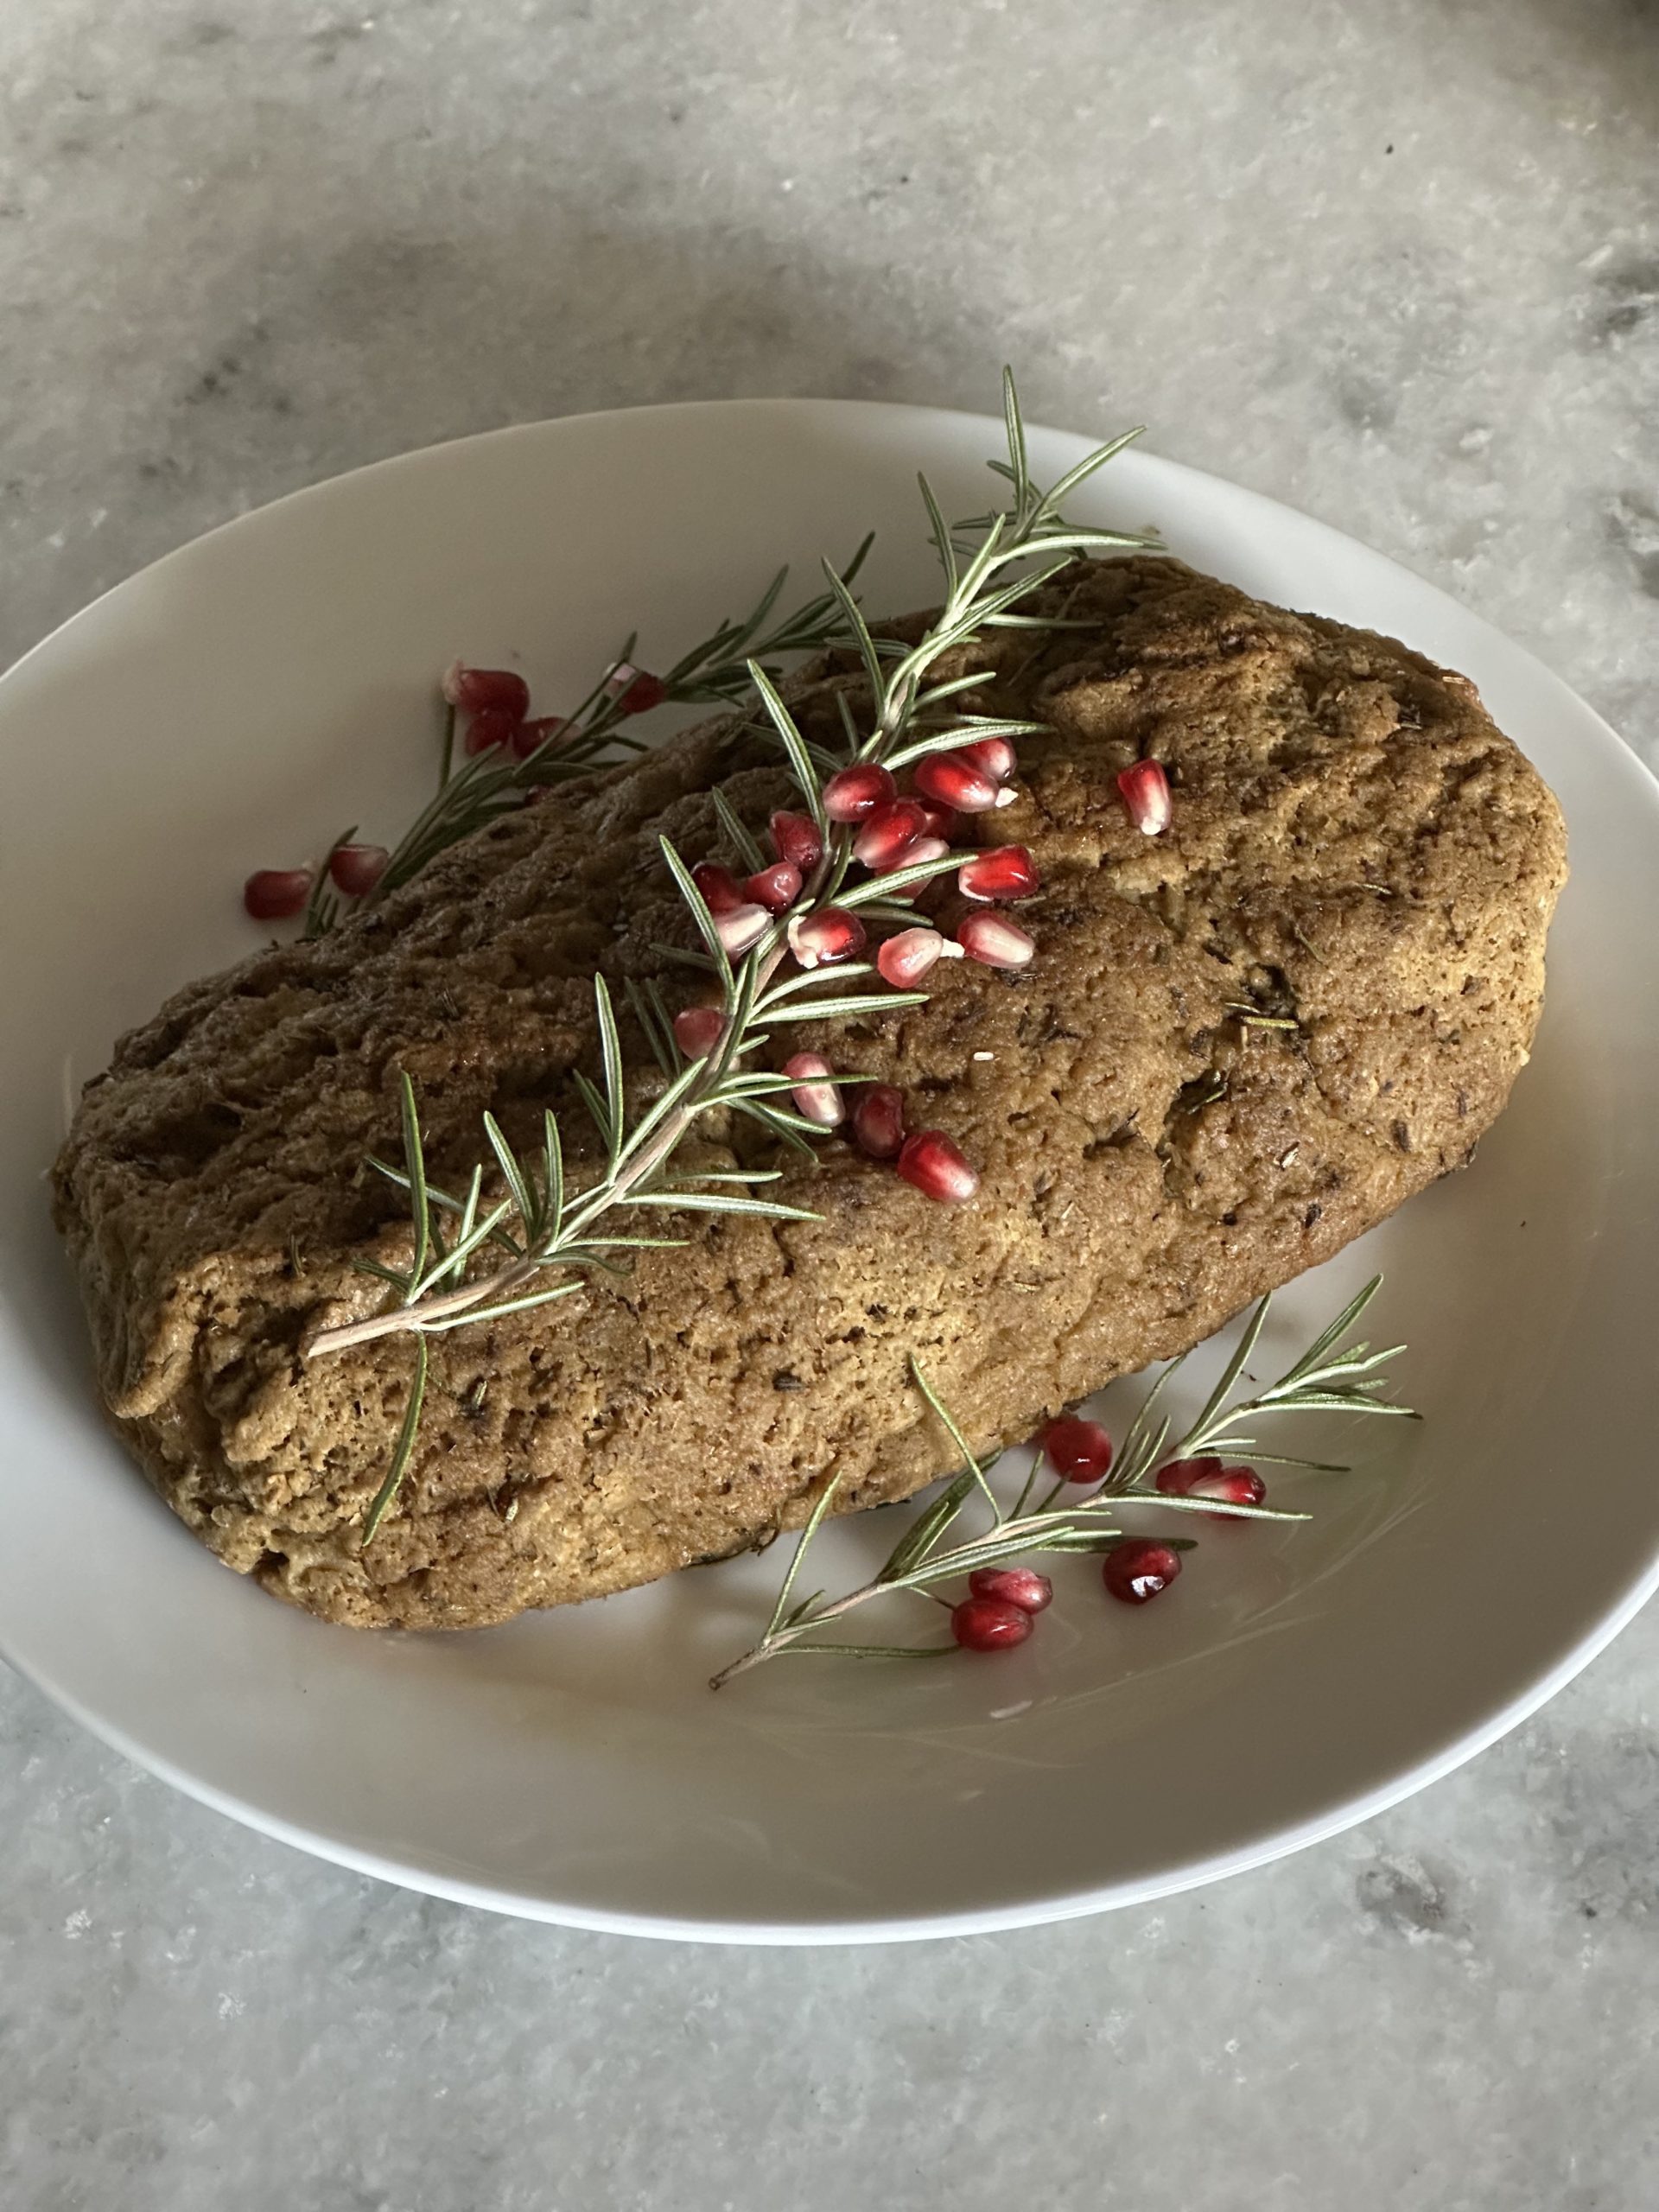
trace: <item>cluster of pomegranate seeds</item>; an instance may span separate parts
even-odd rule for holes
[[[1204,1497],[1234,1505],[1259,1506],[1266,1497],[1266,1486],[1261,1476],[1249,1466],[1224,1465],[1218,1457],[1205,1456],[1166,1463],[1154,1478],[1157,1489],[1167,1495]],[[1224,1513],[1207,1517],[1220,1521],[1236,1518]]]
[[[1043,1433],[1043,1451],[1056,1471],[1066,1481],[1082,1484],[1100,1482],[1110,1468],[1113,1456],[1112,1439],[1102,1424],[1080,1417],[1066,1416],[1050,1422]]]
[[[1181,1555],[1168,1545],[1151,1539],[1135,1539],[1118,1546],[1108,1554],[1102,1566],[1103,1580],[1108,1593],[1127,1604],[1142,1605],[1163,1592],[1181,1573]]]
[[[922,1130],[906,1137],[897,1158],[897,1173],[926,1196],[939,1203],[957,1204],[971,1199],[979,1188],[979,1176],[954,1142],[944,1131]]]
[[[796,1109],[804,1118],[823,1128],[836,1128],[846,1116],[841,1090],[832,1079],[833,1071],[829,1062],[819,1054],[800,1052],[785,1061],[782,1072],[793,1083],[791,1096]]]
[[[1172,815],[1172,795],[1163,765],[1155,760],[1145,760],[1120,772],[1116,779],[1131,821],[1145,836],[1157,836],[1168,828]]]
[[[266,869],[257,871],[247,879],[244,891],[244,906],[250,916],[259,920],[289,918],[302,912],[309,897],[312,880],[308,870],[294,869],[285,870]]]
[[[877,1084],[858,1087],[849,1119],[854,1140],[869,1158],[884,1160],[897,1158],[905,1141],[904,1103],[901,1092],[893,1085]]]

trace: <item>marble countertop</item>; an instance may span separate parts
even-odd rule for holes
[[[1033,417],[1090,430],[1145,418],[1157,448],[1305,506],[1427,575],[1536,650],[1659,764],[1659,19],[1651,0],[44,0],[0,12],[0,652],[20,651],[98,590],[225,516],[365,460],[517,419],[689,396],[806,391],[984,407],[1010,357]],[[1348,2202],[1425,2212],[1633,2212],[1659,2202],[1653,1994],[1659,1969],[1659,1618],[1650,1613],[1548,1711],[1465,1771],[1369,1827],[1220,1889],[1063,1929],[899,1950],[767,1955],[626,1942],[500,1922],[349,1877],[237,1828],[123,1764],[0,1668],[0,2200],[15,2210],[524,2212],[556,2206],[828,2212],[846,2203],[1287,2212]]]

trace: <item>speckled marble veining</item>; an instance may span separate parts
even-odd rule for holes
[[[0,10],[0,651],[18,652],[102,588],[225,516],[359,461],[514,419],[685,396],[809,391],[984,407],[1011,357],[1034,417],[1089,430],[1144,418],[1157,448],[1304,506],[1414,567],[1532,645],[1659,764],[1659,11],[1650,0],[387,0],[374,14],[302,0],[42,0]],[[540,2208],[979,2207],[1299,2212],[1342,2202],[1425,2212],[1646,2212],[1658,2201],[1659,1624],[1649,1615],[1548,1711],[1465,1772],[1369,1828],[1224,1888],[1063,1929],[887,1952],[750,1955],[627,1943],[501,1923],[350,1878],[240,1831],[123,1764],[0,1670],[0,2201],[9,2212],[540,2212]]]

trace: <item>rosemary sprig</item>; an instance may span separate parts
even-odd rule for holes
[[[926,691],[926,676],[944,655],[1014,618],[1014,608],[1084,554],[1147,543],[1142,537],[1066,524],[1058,501],[1123,445],[1120,439],[1075,467],[1052,493],[1031,485],[1013,377],[1005,379],[1014,505],[989,519],[979,544],[964,555],[940,524],[937,500],[924,480],[923,493],[947,587],[944,607],[917,645],[895,651],[874,640],[850,589],[850,575],[825,564],[826,591],[804,626],[823,628],[830,603],[864,660],[872,695],[868,736],[847,716],[845,754],[836,758],[808,743],[760,658],[752,652],[745,671],[824,842],[821,858],[789,914],[774,918],[741,957],[733,957],[684,861],[665,837],[660,850],[705,950],[689,957],[719,983],[722,1038],[703,1058],[683,1058],[661,996],[636,992],[632,1007],[667,1083],[649,1103],[629,1094],[613,1007],[603,976],[594,976],[601,1081],[573,1078],[600,1141],[602,1163],[579,1191],[569,1186],[560,1124],[548,1113],[542,1161],[519,1158],[489,1116],[484,1128],[505,1195],[483,1211],[481,1163],[462,1199],[434,1189],[426,1175],[416,1102],[407,1076],[401,1076],[405,1159],[401,1170],[375,1163],[409,1194],[413,1218],[412,1259],[404,1269],[364,1263],[397,1294],[381,1313],[319,1330],[302,1349],[313,1359],[392,1334],[428,1335],[570,1296],[592,1269],[615,1266],[606,1255],[664,1242],[610,1236],[607,1217],[624,1206],[810,1220],[810,1212],[734,1188],[731,1178],[673,1172],[678,1147],[704,1116],[729,1109],[750,1116],[781,1141],[804,1148],[824,1132],[783,1104],[790,1079],[744,1064],[779,1024],[897,1009],[925,1002],[925,991],[842,992],[834,987],[856,970],[837,965],[823,997],[817,975],[779,980],[789,951],[789,931],[826,906],[876,903],[962,862],[961,853],[849,885],[854,831],[829,821],[823,801],[824,774],[856,760],[901,765],[924,750],[1035,727],[948,709],[969,687],[951,682]],[[723,626],[719,649],[677,665],[676,681],[719,687],[735,645],[752,645],[771,606],[767,598],[745,624]],[[426,842],[454,826],[447,804],[471,772],[461,770],[434,802]],[[412,1456],[413,1432],[376,1504],[384,1516]],[[776,1179],[770,1169],[735,1179],[756,1185]],[[775,647],[775,630],[758,647]]]
[[[1235,1451],[1321,1471],[1346,1471],[1323,1463],[1262,1453],[1244,1425],[1268,1414],[1322,1410],[1416,1418],[1409,1408],[1376,1395],[1383,1384],[1378,1370],[1405,1347],[1373,1351],[1366,1342],[1343,1345],[1382,1283],[1376,1276],[1275,1381],[1241,1401],[1234,1395],[1270,1311],[1270,1297],[1257,1304],[1213,1393],[1172,1452],[1168,1448],[1172,1423],[1156,1411],[1162,1394],[1186,1357],[1170,1363],[1153,1383],[1131,1423],[1110,1477],[1090,1490],[1058,1481],[1038,1506],[1030,1507],[1036,1465],[1012,1507],[1005,1507],[957,1423],[912,1357],[912,1379],[962,1455],[963,1466],[903,1534],[874,1577],[840,1598],[788,1605],[808,1549],[837,1494],[839,1476],[825,1484],[798,1541],[766,1630],[755,1644],[712,1679],[715,1688],[772,1658],[791,1655],[871,1656],[943,1655],[955,1644],[906,1646],[817,1641],[825,1627],[876,1599],[906,1592],[925,1596],[980,1569],[1037,1555],[1104,1553],[1127,1539],[1117,1523],[1122,1508],[1154,1504],[1164,1511],[1217,1513],[1231,1518],[1282,1522],[1306,1521],[1308,1514],[1160,1491],[1150,1479],[1166,1460]],[[972,1535],[946,1541],[976,1493],[988,1510],[988,1523]],[[1166,1539],[1174,1549],[1192,1548],[1191,1539]]]

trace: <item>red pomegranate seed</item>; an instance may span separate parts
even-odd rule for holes
[[[488,710],[503,711],[518,722],[527,715],[531,698],[526,679],[513,671],[467,667],[457,659],[444,674],[442,689],[445,701],[461,711],[472,715]]]
[[[691,869],[692,878],[711,914],[716,917],[734,911],[746,903],[745,893],[728,868],[712,862],[700,862]]]
[[[1260,1505],[1266,1497],[1266,1484],[1256,1471],[1243,1465],[1227,1466],[1216,1456],[1168,1462],[1155,1475],[1156,1489],[1167,1495],[1211,1498],[1228,1504]],[[1238,1517],[1224,1513],[1209,1516],[1220,1522]]]
[[[1043,1449],[1052,1465],[1066,1480],[1076,1483],[1095,1483],[1103,1478],[1110,1467],[1113,1453],[1112,1440],[1102,1424],[1079,1417],[1062,1417],[1048,1424],[1043,1434]]]
[[[1033,1633],[1033,1614],[1017,1605],[975,1596],[956,1605],[950,1615],[951,1631],[957,1644],[969,1650],[986,1652],[1011,1648],[1023,1643]]]
[[[992,736],[969,743],[961,748],[963,754],[999,781],[1012,774],[1016,764],[1015,748],[1007,736]]]
[[[494,748],[512,749],[515,747],[522,723],[519,716],[503,708],[486,708],[472,714],[467,727],[463,747],[468,755],[475,755]]]
[[[946,857],[950,849],[944,838],[931,836],[921,836],[907,849],[903,856],[902,866],[910,867]]]
[[[792,862],[779,861],[747,878],[742,893],[747,899],[761,905],[775,914],[786,911],[800,895],[803,881],[801,869]]]
[[[920,925],[903,931],[884,942],[876,954],[876,966],[883,979],[898,988],[910,988],[927,974],[942,957],[963,957],[963,949],[930,926]]]
[[[995,848],[975,855],[963,865],[957,874],[957,887],[966,897],[983,902],[1017,900],[1032,895],[1041,887],[1041,879],[1027,848],[1015,845]]]
[[[673,1019],[674,1039],[689,1060],[706,1058],[720,1044],[726,1032],[726,1021],[719,1009],[712,1007],[693,1007],[681,1010]]]
[[[958,824],[958,816],[954,809],[932,800],[918,798],[916,803],[921,805],[927,820],[925,835],[948,842],[954,835]]]
[[[853,843],[854,857],[876,873],[903,865],[912,848],[925,831],[925,818],[921,808],[912,801],[896,800],[877,805],[862,819]]]
[[[982,766],[958,749],[929,753],[918,762],[914,772],[915,787],[923,796],[962,813],[979,813],[1014,803],[1015,793],[1001,785]]]
[[[1033,1615],[1046,1608],[1052,1599],[1052,1585],[1047,1577],[1030,1568],[1014,1567],[976,1569],[969,1577],[969,1587],[975,1597],[1012,1605]]]
[[[1116,779],[1130,818],[1135,827],[1147,836],[1157,836],[1168,827],[1172,813],[1171,793],[1165,769],[1156,759],[1140,761],[1117,775]]]
[[[789,924],[787,935],[790,950],[799,965],[807,969],[853,958],[864,947],[867,934],[863,925],[855,913],[833,907],[826,907],[810,913],[797,915]]]
[[[1167,1545],[1151,1540],[1133,1540],[1114,1548],[1103,1561],[1103,1580],[1109,1593],[1127,1604],[1140,1605],[1149,1601],[1170,1585],[1181,1573],[1181,1555]]]
[[[852,1135],[861,1149],[871,1158],[887,1160],[897,1156],[905,1141],[903,1096],[894,1085],[879,1084],[860,1085],[855,1092],[850,1118]]]
[[[785,1062],[783,1072],[795,1083],[791,1096],[798,1112],[805,1119],[824,1128],[836,1127],[846,1117],[842,1091],[830,1078],[833,1071],[829,1062],[819,1054],[800,1052]]]
[[[328,858],[328,872],[336,887],[349,898],[362,898],[377,886],[384,874],[390,856],[387,849],[376,845],[350,843],[337,846]]]
[[[816,823],[809,817],[781,809],[772,815],[769,826],[772,842],[779,860],[791,863],[801,870],[804,876],[817,865],[823,855],[823,837]]]
[[[861,822],[879,806],[893,800],[897,793],[893,778],[885,767],[864,761],[842,769],[832,775],[823,787],[823,805],[830,820],[842,824]]]
[[[312,880],[308,870],[265,870],[257,871],[247,879],[244,892],[244,905],[250,916],[258,919],[288,918],[302,912],[308,899]]]
[[[750,950],[766,932],[772,918],[765,907],[754,903],[742,903],[714,916],[715,933],[724,950],[729,955],[739,955]]]
[[[515,756],[522,760],[539,750],[543,745],[562,741],[575,727],[568,719],[557,716],[544,716],[520,722],[509,741]]]
[[[972,1198],[979,1187],[979,1177],[950,1138],[938,1130],[923,1130],[906,1137],[897,1158],[898,1173],[931,1198],[941,1203],[963,1203]]]
[[[630,715],[646,712],[663,703],[668,696],[667,687],[658,677],[640,670],[626,661],[616,663],[606,678],[605,691],[623,714]]]
[[[956,938],[969,958],[1001,969],[1016,969],[1030,963],[1036,949],[1031,936],[1006,918],[988,909],[968,914],[957,927]]]

